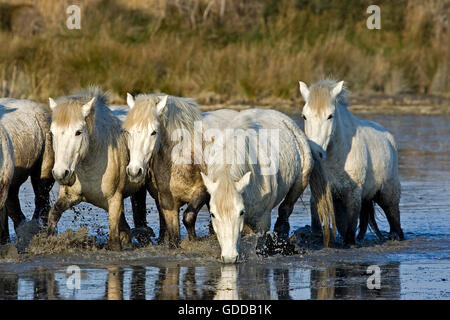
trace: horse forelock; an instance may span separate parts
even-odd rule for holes
[[[311,109],[318,113],[325,112],[327,107],[331,104],[332,100],[331,91],[337,83],[335,80],[327,79],[323,79],[311,85],[309,93],[308,101],[308,105]],[[347,106],[348,104],[346,97],[349,92],[344,88],[339,94],[336,98],[336,102],[341,106]]]
[[[82,106],[87,103],[93,98],[96,98],[94,103],[95,113],[104,113],[108,110],[107,105],[107,94],[98,87],[91,86],[87,89],[79,92],[70,96],[64,96],[57,99],[57,106],[52,113],[52,121],[56,126],[66,127],[74,123],[83,121],[84,119],[82,112]]]
[[[89,89],[71,96],[66,96],[58,98],[57,102],[57,106],[52,113],[52,122],[56,127],[65,128],[78,123],[86,121],[87,127],[90,134],[90,138],[105,144],[115,143],[121,134],[121,129],[120,120],[114,116],[112,112],[108,107],[106,94],[96,87],[90,87]],[[93,108],[95,108],[94,117],[90,116],[85,118],[82,113],[82,106],[91,100],[94,96],[96,99]]]
[[[143,96],[139,95],[141,96],[136,97],[135,104],[128,114],[128,115],[123,124],[123,127],[128,130],[134,127],[141,128],[147,128],[151,124],[155,124],[158,120],[156,112],[156,108],[157,100],[151,96]]]
[[[187,130],[193,138],[194,128],[194,122],[202,120],[200,110],[195,100],[188,98],[184,98],[172,96],[168,96],[167,104],[159,117],[156,111],[156,106],[164,94],[141,94],[136,97],[135,101],[135,105],[129,114],[123,125],[125,129],[129,129],[135,126],[142,128],[146,128],[150,125],[159,123],[160,129],[165,131],[164,137],[170,137],[175,130]]]
[[[219,181],[219,186],[214,197],[217,211],[217,214],[220,214],[222,218],[231,218],[230,214],[233,212],[233,208],[234,202],[233,195],[236,195],[237,193],[235,182],[230,173],[225,170],[222,170],[217,178],[218,183]]]

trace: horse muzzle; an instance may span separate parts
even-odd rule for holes
[[[144,168],[143,168],[140,166],[132,166],[128,165],[126,169],[126,172],[130,180],[135,183],[140,182],[144,179]]]
[[[60,185],[64,185],[71,186],[75,183],[75,175],[73,171],[68,169],[58,170],[53,169],[52,172],[52,174],[55,179]]]

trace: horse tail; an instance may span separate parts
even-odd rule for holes
[[[282,120],[285,125],[295,136],[301,152],[300,152],[302,160],[302,184],[305,189],[309,181],[312,195],[316,202],[317,210],[320,221],[322,225],[324,246],[328,247],[330,239],[330,229],[332,226],[333,236],[333,240],[336,236],[336,227],[333,202],[330,183],[328,183],[325,172],[322,166],[321,161],[312,150],[308,142],[306,135],[300,130],[296,124],[290,121]]]
[[[314,162],[312,154],[308,142],[306,135],[300,130],[296,124],[290,121],[282,120],[285,126],[292,132],[295,137],[298,146],[302,164],[302,189],[304,190],[308,185],[311,172],[314,166]]]
[[[314,163],[309,182],[312,195],[316,203],[317,211],[322,226],[323,234],[323,241],[325,246],[328,247],[330,239],[330,227],[332,227],[332,235],[334,240],[336,236],[336,225],[331,187],[327,180],[325,172],[321,161],[316,154],[312,152]]]
[[[370,213],[369,218],[369,224],[371,228],[376,234],[379,239],[380,240],[384,240],[384,237],[378,227],[375,217],[375,212],[374,210]]]
[[[371,201],[365,202],[363,204],[360,215],[360,225],[359,229],[360,229],[358,236],[358,240],[362,240],[363,239],[365,235],[367,230],[367,226],[370,225],[371,228],[375,233],[379,239],[379,240],[383,240],[384,238],[379,229],[377,223],[375,219],[375,214],[374,203],[372,199]]]

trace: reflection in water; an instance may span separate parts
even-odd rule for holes
[[[6,275],[1,275],[0,284],[0,299],[16,300],[18,296],[17,297],[18,289],[18,282],[19,276],[16,274],[10,274]]]
[[[218,281],[216,289],[216,293],[213,300],[239,300],[239,295],[237,285],[238,271],[236,265],[225,265],[221,267],[221,275]]]
[[[137,266],[109,266],[104,269],[85,269],[81,284],[81,289],[68,295],[66,269],[50,270],[39,268],[30,273],[0,272],[0,299],[105,299],[110,300],[133,299],[194,300],[203,299],[230,300],[245,299],[298,299],[302,298],[319,299],[370,299],[383,298],[393,299],[400,298],[400,262],[381,264],[381,290],[370,290],[367,286],[367,265],[341,263],[324,267],[318,266],[305,268],[304,271],[310,275],[305,278],[292,275],[292,268],[271,268],[263,265],[249,264],[194,267],[173,266],[169,267]],[[309,288],[310,295],[295,295],[297,288]],[[103,288],[104,295],[96,296],[90,291],[92,287]]]
[[[146,296],[145,293],[146,271],[145,267],[141,266],[134,266],[136,267],[132,267],[131,282],[131,288],[130,299],[133,300],[145,300]]]
[[[310,286],[311,290],[311,299],[316,299],[320,300],[329,299],[347,299],[351,298],[366,299],[374,299],[378,298],[393,299],[399,299],[401,291],[400,280],[400,263],[394,262],[378,266],[382,271],[380,277],[381,281],[380,285],[380,289],[368,289],[367,281],[371,274],[367,274],[367,270],[368,264],[362,265],[344,265],[329,266],[323,269],[319,269],[311,270]]]
[[[124,271],[122,267],[116,266],[112,266],[107,268],[108,272],[108,275],[106,287],[105,298],[108,300],[122,300],[123,294],[123,279]]]

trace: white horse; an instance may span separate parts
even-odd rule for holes
[[[374,202],[380,205],[385,213],[390,225],[390,238],[404,239],[400,223],[399,203],[401,190],[398,174],[398,157],[396,144],[393,136],[377,123],[357,119],[347,108],[346,91],[343,87],[343,81],[338,83],[332,80],[322,80],[309,87],[304,83],[300,81],[300,91],[306,103],[303,109],[303,117],[305,124],[305,131],[313,146],[313,152],[317,151],[323,162],[323,167],[332,189],[337,226],[346,246],[354,244],[358,218],[361,217],[359,239],[363,238],[367,228],[368,221],[374,221]],[[315,217],[314,198],[311,205],[313,231],[318,229],[318,223]]]
[[[54,157],[51,142],[50,134],[51,112],[42,106],[30,100],[7,98],[0,98],[0,121],[10,138],[14,149],[14,159],[15,165],[13,177],[6,202],[6,206],[8,215],[12,220],[16,229],[26,219],[20,207],[19,192],[21,186],[30,176],[33,189],[35,195],[35,207],[33,219],[41,218],[43,223],[46,223],[48,214],[50,207],[49,194],[54,182],[51,171],[53,167]]]
[[[14,170],[14,151],[13,146],[8,134],[3,126],[0,123],[0,244],[4,244],[9,241],[8,216],[6,211],[5,204],[8,194],[9,188],[13,178]]]
[[[203,165],[201,160],[194,161],[195,154],[202,154],[203,143],[193,141],[198,133],[201,137],[203,131],[196,132],[195,124],[207,127],[215,127],[227,119],[231,118],[235,111],[227,110],[221,110],[205,114],[202,118],[198,104],[192,99],[158,94],[141,94],[135,98],[129,93],[126,100],[130,110],[122,128],[128,133],[128,147],[130,151],[130,162],[127,168],[127,175],[134,181],[141,181],[146,177],[149,192],[155,200],[160,216],[160,242],[166,241],[172,246],[177,246],[180,239],[179,210],[183,204],[188,204],[183,216],[183,222],[188,232],[189,239],[196,239],[195,224],[197,214],[203,205],[208,204],[209,196],[200,176],[200,172]],[[187,151],[187,162],[177,162],[178,153],[173,151],[177,148]],[[181,144],[177,138],[173,139],[177,132],[183,134]]]
[[[282,202],[278,210],[279,215],[274,231],[287,236],[289,229],[288,219],[293,209],[295,203],[306,187],[312,171],[315,166],[306,137],[291,118],[277,111],[253,109],[242,111],[234,118],[229,121],[229,125],[224,132],[222,137],[218,137],[212,146],[207,159],[207,174],[202,173],[202,177],[206,187],[211,196],[210,203],[210,211],[213,227],[221,247],[221,255],[223,263],[235,263],[239,255],[239,245],[241,233],[245,223],[252,231],[260,233],[269,231],[271,223],[271,210]],[[244,146],[233,147],[237,136],[245,140]],[[324,217],[328,215],[330,211],[323,210]],[[269,138],[268,129],[275,139]],[[268,147],[260,149],[263,144]],[[324,219],[326,225],[329,219]]]
[[[108,108],[106,95],[97,88],[89,88],[88,90],[66,97],[62,97],[55,101],[49,97],[50,106],[53,111],[51,130],[53,138],[53,146],[55,154],[55,164],[53,170],[53,175],[60,185],[57,199],[49,214],[48,233],[53,233],[63,212],[69,208],[83,201],[93,204],[109,212],[109,247],[113,250],[120,250],[122,242],[129,242],[129,228],[124,216],[123,199],[129,196],[135,197],[136,193],[141,194],[143,189],[144,202],[140,205],[145,215],[145,186],[141,183],[136,183],[129,180],[126,174],[126,169],[129,159],[126,138],[121,129],[121,123]],[[141,223],[146,223],[144,216]],[[135,214],[135,225],[138,227]]]

